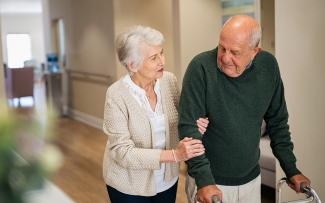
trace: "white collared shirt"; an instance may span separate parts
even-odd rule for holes
[[[145,90],[140,87],[133,82],[130,75],[126,75],[123,79],[123,83],[127,86],[131,94],[136,100],[141,107],[145,110],[148,116],[153,129],[153,148],[158,149],[165,149],[166,145],[166,137],[165,116],[163,112],[162,103],[160,83],[159,79],[155,82],[154,90],[157,96],[157,103],[153,112],[149,101],[146,95]],[[157,193],[165,191],[174,185],[177,181],[178,177],[169,182],[164,181],[165,164],[163,162],[160,169],[154,171],[156,184],[156,189]]]

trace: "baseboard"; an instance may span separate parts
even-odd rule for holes
[[[101,119],[97,117],[87,114],[83,112],[77,111],[79,110],[69,109],[69,116],[76,120],[91,126],[100,129],[102,129],[103,123],[103,119]]]

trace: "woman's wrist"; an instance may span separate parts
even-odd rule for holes
[[[160,157],[160,162],[163,163],[175,163],[179,162],[177,154],[177,148],[176,150],[172,149],[168,150],[162,150]]]
[[[175,164],[176,163],[180,162],[179,161],[177,158],[176,153],[174,149],[172,149],[172,153]]]

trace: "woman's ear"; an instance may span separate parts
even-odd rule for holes
[[[137,68],[134,63],[129,63],[127,66],[130,72],[135,73],[138,71]]]

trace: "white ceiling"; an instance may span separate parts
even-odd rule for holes
[[[5,13],[3,14],[10,13],[41,13],[42,11],[42,5],[41,0],[0,0],[0,13]]]

